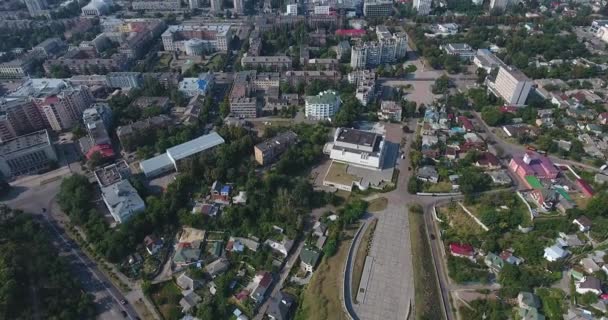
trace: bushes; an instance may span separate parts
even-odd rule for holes
[[[448,272],[450,277],[457,283],[476,282],[486,283],[488,281],[489,273],[479,265],[465,258],[450,256],[448,258]]]

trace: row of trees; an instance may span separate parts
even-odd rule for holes
[[[31,216],[18,211],[14,211],[3,205],[0,208],[0,233],[1,237],[0,246],[0,319],[23,319],[35,317],[42,319],[90,319],[94,317],[95,313],[93,302],[93,297],[83,292],[81,287],[68,270],[68,265],[52,246],[52,242],[47,233],[46,229]]]

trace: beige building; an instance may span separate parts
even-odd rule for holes
[[[275,137],[258,144],[254,148],[254,153],[256,162],[263,166],[267,165],[274,161],[282,154],[292,145],[297,142],[298,137],[295,133],[291,131],[287,131]]]
[[[36,173],[49,168],[52,163],[57,161],[57,156],[54,149],[47,131],[43,130],[14,138],[0,144],[0,172],[5,177],[10,177],[32,173]]]

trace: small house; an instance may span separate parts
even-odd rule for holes
[[[449,246],[450,252],[452,256],[467,258],[472,259],[474,256],[474,249],[471,245],[459,243],[451,243]]]
[[[580,232],[585,232],[589,231],[592,225],[592,223],[590,219],[588,217],[584,216],[581,216],[573,220],[573,224],[577,225],[578,228]]]
[[[313,272],[318,262],[320,257],[320,253],[316,250],[307,248],[303,248],[300,254],[301,266],[304,271],[309,272]]]

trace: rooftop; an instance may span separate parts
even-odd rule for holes
[[[221,144],[225,142],[223,138],[219,134],[215,132],[211,132],[211,133],[189,141],[185,143],[175,146],[171,148],[167,149],[167,155],[175,161],[178,161],[192,155],[206,150]]]
[[[39,131],[17,137],[0,144],[0,156],[6,156],[12,153],[19,152],[26,149],[34,147],[47,145],[51,145],[50,139],[47,130]]]
[[[258,144],[255,147],[263,152],[281,145],[287,145],[291,143],[297,139],[297,135],[291,131],[287,131],[280,134],[275,137]]]
[[[315,96],[307,96],[305,99],[307,104],[332,104],[336,102],[339,98],[339,96],[335,91],[331,90],[327,90],[322,92]]]
[[[101,187],[105,187],[120,181],[129,177],[130,173],[130,169],[127,163],[123,160],[116,163],[97,170],[96,169],[94,173],[97,180]]]
[[[353,129],[341,129],[339,134],[336,139],[336,142],[340,142],[358,145],[361,146],[372,147],[376,142],[378,134],[372,132]]]

